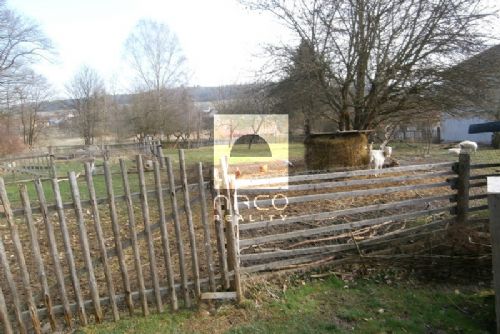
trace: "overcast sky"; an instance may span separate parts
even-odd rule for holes
[[[254,72],[262,66],[262,46],[268,43],[274,43],[287,39],[285,30],[270,15],[248,11],[235,0],[42,0],[7,0],[8,6],[35,20],[53,42],[58,53],[53,64],[43,63],[36,67],[37,71],[46,76],[53,85],[59,97],[64,97],[64,85],[82,64],[90,65],[99,71],[105,79],[109,89],[124,92],[130,87],[130,71],[123,57],[124,41],[138,20],[142,18],[150,18],[167,24],[178,36],[191,72],[189,85],[216,86],[227,84],[250,82],[254,77]],[[492,4],[498,6],[497,0],[488,0]],[[495,24],[496,30],[500,30],[500,24]]]

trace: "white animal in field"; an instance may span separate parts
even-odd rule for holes
[[[369,164],[371,168],[376,169],[382,169],[383,166],[385,161],[385,158],[390,156],[392,153],[392,148],[390,147],[385,147],[381,149],[377,150],[373,150],[373,143],[370,143],[369,147],[368,148],[369,152],[370,160]]]
[[[466,140],[459,143],[459,146],[462,150],[467,151],[472,151],[476,152],[478,147],[477,143],[475,142]]]
[[[453,154],[459,155],[462,151],[462,149],[460,148],[452,148],[448,149],[449,152]]]

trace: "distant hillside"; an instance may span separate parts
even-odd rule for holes
[[[221,99],[231,99],[252,87],[249,85],[226,85],[228,86],[216,87],[203,87],[199,86],[187,88],[190,94],[193,98],[194,102],[209,102]],[[64,100],[57,100],[51,101],[45,104],[42,111],[47,112],[51,112],[69,109],[71,104],[71,100],[68,99]],[[123,105],[130,104],[134,95],[135,94],[119,94],[114,97],[119,105]]]

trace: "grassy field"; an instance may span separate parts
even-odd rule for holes
[[[458,160],[457,156],[450,154],[446,149],[450,145],[442,144],[432,144],[428,153],[422,144],[416,143],[392,143],[394,151],[393,156],[403,165],[417,164]],[[202,147],[198,148],[185,150],[186,166],[193,168],[199,161],[207,166],[213,163],[214,147]],[[9,196],[14,203],[18,202],[19,194],[17,183],[22,179],[28,186],[28,192],[31,198],[36,198],[35,190],[30,176],[19,175],[15,178],[10,175],[5,175],[4,179],[8,185],[7,189]],[[292,173],[300,173],[305,167],[303,163],[304,147],[302,143],[290,143],[288,147],[288,160],[292,161],[296,166],[289,171]],[[500,161],[500,150],[494,150],[488,147],[481,147],[477,153],[471,155],[471,162],[478,163],[496,162]],[[84,170],[83,162],[77,161],[57,161],[56,167],[59,178],[65,178],[70,170],[80,174]],[[110,161],[111,170],[113,174],[113,182],[115,193],[122,194],[123,192],[118,160],[114,158]],[[97,174],[94,178],[97,196],[105,197],[106,193],[102,167],[98,167]],[[164,155],[172,159],[174,170],[178,171],[179,167],[178,149],[164,149]],[[70,201],[69,182],[60,182],[63,201]],[[53,202],[52,188],[49,180],[43,182],[48,202]],[[81,188],[82,198],[88,198],[84,177],[79,177],[79,184]],[[130,175],[130,182],[132,191],[138,191],[138,183],[136,175]],[[257,156],[263,150],[263,146],[259,144],[254,144],[252,149]],[[130,157],[126,160],[129,170],[135,169],[134,161]],[[280,153],[280,157],[285,158],[284,147],[273,148]],[[151,175],[148,175],[148,185],[153,183]],[[255,163],[256,159],[245,158],[250,163]],[[102,160],[96,160],[96,166],[102,165]],[[223,149],[215,147],[216,152]]]
[[[392,281],[383,275],[378,278],[344,281],[333,276],[306,282],[298,280],[277,285],[265,282],[248,287],[247,292],[253,295],[240,307],[224,304],[212,314],[205,310],[184,311],[174,314],[169,313],[157,314],[147,318],[138,317],[84,328],[82,332],[88,334],[109,333],[287,333],[488,333],[494,329],[494,303],[493,292],[487,289],[474,288],[455,285],[440,285],[407,281]],[[286,284],[293,285],[286,290]]]

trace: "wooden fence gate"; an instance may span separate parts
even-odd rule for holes
[[[67,179],[36,180],[19,186],[19,197],[15,196],[0,177],[0,262],[2,269],[0,273],[0,318],[5,333],[53,330],[110,319],[117,320],[125,313],[149,315],[151,306],[161,313],[169,305],[173,311],[183,306],[189,307],[203,299],[236,298],[236,292],[229,292],[234,271],[229,270],[221,226],[214,227],[209,216],[206,191],[208,183],[204,179],[202,163],[198,164],[188,176],[183,150],[179,150],[179,175],[175,178],[171,158],[166,158],[164,170],[156,160],[151,171],[146,170],[141,155],[136,157],[136,166],[130,167],[124,160],[120,160],[119,168],[104,161],[104,174],[101,179],[92,175],[90,165],[85,163],[85,174],[70,172]],[[197,182],[188,185],[188,178]]]

